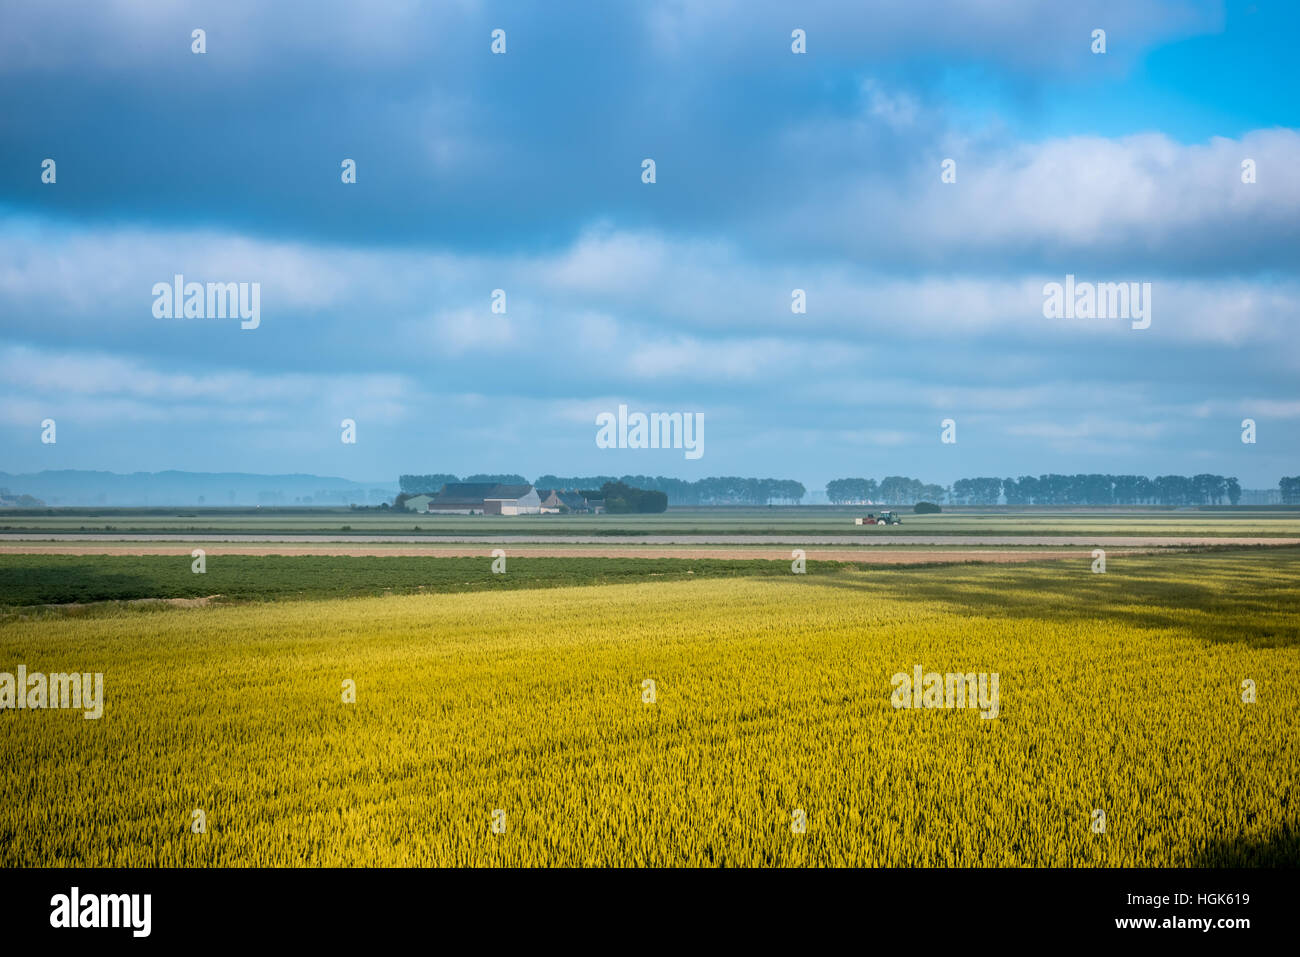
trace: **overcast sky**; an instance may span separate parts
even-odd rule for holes
[[[113,2],[48,2],[0,5],[0,471],[63,469],[313,472],[370,481],[411,471],[776,476],[819,488],[832,477],[903,474],[946,484],[959,477],[1083,471],[1235,474],[1248,489],[1300,472],[1300,245],[1300,5],[1284,2],[777,3],[707,0],[655,3],[314,2],[310,4]],[[704,413],[704,452],[598,449],[595,416],[622,403],[634,410]],[[260,283],[260,326],[241,330],[238,320],[156,318],[153,287],[179,273],[188,281]],[[1077,281],[1151,283],[1151,321],[1044,318],[1043,285]],[[344,417],[357,421],[356,445],[339,441]],[[1241,442],[1243,417],[1257,421],[1257,443]],[[941,420],[956,420],[956,444],[941,443]],[[57,421],[57,443],[40,442],[45,418]],[[807,313],[791,312],[793,289],[806,290]],[[206,31],[206,54],[192,53],[192,30]],[[806,31],[806,55],[791,52],[794,29]],[[506,291],[506,314],[491,311],[493,289]],[[356,184],[341,182],[343,160],[356,161]],[[1105,29],[1106,53],[1092,53],[1094,29]],[[506,53],[491,53],[496,28],[506,31]],[[44,159],[55,159],[55,183],[41,182]],[[940,181],[944,159],[955,161],[956,182]],[[645,158],[655,160],[656,183],[641,181]],[[1256,183],[1242,182],[1243,160],[1255,161]]]

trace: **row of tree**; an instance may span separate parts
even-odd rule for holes
[[[848,478],[832,480],[825,489],[829,501],[836,504],[877,503],[908,506],[922,500],[960,505],[1160,505],[1175,506],[1237,504],[1242,494],[1237,478],[1204,473],[1192,476],[1167,475],[1154,477],[1092,473],[1071,475],[1053,474],[1002,478],[990,477],[959,479],[949,488],[902,476],[888,476],[882,479]],[[690,481],[670,477],[642,475],[563,477],[547,474],[532,483],[540,489],[600,489],[613,482],[638,491],[662,493],[673,505],[743,505],[798,504],[807,491],[799,481],[732,477],[713,477]],[[518,474],[476,474],[462,480],[453,474],[400,475],[402,496],[437,493],[444,484],[462,481],[526,485],[527,480]],[[1282,504],[1300,504],[1300,477],[1283,477],[1280,482]]]
[[[409,498],[421,494],[437,494],[445,484],[464,482],[470,483],[517,484],[515,485],[529,484],[523,476],[515,474],[475,474],[462,479],[453,474],[445,473],[435,473],[423,475],[400,475],[399,480],[399,491]]]
[[[1242,494],[1237,478],[1204,473],[1193,476],[1166,475],[1153,478],[1133,475],[1094,474],[1023,476],[1019,478],[972,480],[972,485],[958,490],[959,483],[954,483],[952,501],[956,504],[997,504],[999,490],[1008,505],[1140,505],[1149,504],[1173,506],[1237,504]]]
[[[598,491],[586,490],[581,493],[588,499],[603,498],[605,511],[609,513],[661,513],[667,510],[668,498],[664,492],[633,487],[621,481],[611,481],[603,484]]]
[[[12,494],[8,488],[0,488],[0,507],[32,508],[45,506],[45,502],[28,494]]]
[[[1144,476],[1096,474],[1022,476],[1019,480],[1005,479],[1002,483],[1002,492],[1008,504],[1079,505],[1136,505],[1151,504],[1172,506],[1237,504],[1242,496],[1237,478],[1204,473],[1192,476],[1168,475],[1149,478]]]
[[[827,484],[826,491],[829,502],[840,504],[862,504],[870,502],[888,504],[912,504],[922,500],[941,501],[947,492],[942,486],[924,483],[919,480],[900,476],[887,476],[879,482],[873,479],[857,478],[836,479]]]
[[[733,477],[713,477],[690,481],[660,476],[630,475],[619,477],[608,476],[562,477],[547,474],[538,478],[535,485],[540,488],[577,489],[597,489],[610,482],[619,482],[644,490],[664,493],[673,505],[743,505],[798,504],[806,494],[806,488],[798,481]]]
[[[1280,479],[1279,485],[1281,493],[1281,504],[1296,505],[1300,504],[1300,476],[1294,477],[1284,477]]]
[[[714,477],[691,481],[668,477],[639,475],[562,477],[548,474],[541,476],[532,484],[539,489],[590,490],[594,496],[607,485],[616,484],[633,491],[660,493],[675,505],[735,505],[798,504],[806,495],[806,488],[798,481],[733,477]],[[461,478],[449,473],[405,474],[399,477],[399,503],[415,495],[438,493],[444,485],[457,482],[476,483],[527,484],[527,480],[519,474],[477,474]],[[657,508],[643,509],[634,506],[630,511],[663,511]]]
[[[959,479],[948,489],[897,476],[888,477],[880,481],[859,478],[834,480],[826,486],[830,502],[845,504],[871,502],[906,505],[925,500],[960,505],[995,505],[1004,502],[1009,505],[1136,505],[1151,504],[1176,506],[1195,505],[1237,504],[1241,496],[1241,488],[1236,478],[1205,473],[1189,477],[1174,475],[1158,476],[1153,479],[1144,476],[1093,474],[1022,476],[1018,479],[990,477]],[[1287,502],[1287,482],[1293,480],[1282,479],[1283,501]],[[1291,494],[1300,504],[1300,488],[1293,488]]]

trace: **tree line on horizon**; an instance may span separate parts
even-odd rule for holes
[[[728,504],[741,505],[798,504],[807,494],[805,486],[797,481],[769,478],[709,477],[691,481],[661,476],[638,475],[578,477],[560,477],[548,474],[538,478],[536,486],[546,488],[601,488],[607,483],[618,482],[638,489],[664,493],[672,505],[715,505]]]
[[[877,503],[909,506],[921,501],[958,505],[1151,505],[1184,506],[1193,505],[1238,504],[1242,493],[1238,479],[1205,473],[1192,476],[1167,475],[1150,478],[1144,476],[1083,473],[998,478],[994,477],[958,479],[950,488],[902,476],[887,476],[883,479],[843,478],[826,483],[826,496],[832,504]],[[531,484],[542,489],[598,489],[615,482],[630,488],[664,493],[672,505],[744,505],[797,504],[807,495],[804,484],[790,480],[714,476],[693,481],[661,476],[636,475],[561,477],[547,473]],[[437,474],[399,476],[402,495],[436,494],[446,484],[460,481],[529,484],[521,474],[477,474],[461,479],[452,474]],[[1280,479],[1281,504],[1300,504],[1300,476]]]
[[[1144,476],[1092,474],[1022,476],[1018,479],[989,477],[960,479],[948,488],[920,485],[915,481],[892,476],[878,483],[872,479],[838,479],[828,483],[827,493],[829,501],[841,504],[870,501],[906,505],[925,500],[956,505],[1056,505],[1164,505],[1171,506],[1237,504],[1242,494],[1237,478],[1204,473],[1193,476],[1166,475],[1149,478]],[[1286,486],[1288,479],[1283,479],[1283,502],[1288,504]],[[1300,499],[1299,488],[1292,495]]]
[[[775,503],[798,504],[807,494],[804,485],[794,480],[763,479],[732,477],[713,477],[690,481],[668,477],[639,475],[561,477],[548,474],[540,477],[532,484],[539,489],[590,490],[602,489],[607,484],[618,483],[636,490],[664,493],[673,505],[703,505],[726,504],[763,505]],[[399,481],[400,492],[407,497],[422,494],[436,494],[445,484],[460,482],[491,482],[505,484],[529,484],[523,476],[515,474],[469,476],[462,480],[455,475],[435,473],[424,475],[400,475]]]
[[[667,495],[661,491],[643,489],[630,486],[624,482],[613,481],[602,484],[598,490],[590,489],[578,490],[587,500],[598,499],[604,502],[605,511],[612,514],[645,513],[661,513],[667,510],[668,502]]]
[[[828,500],[834,504],[881,503],[885,504],[910,505],[920,501],[940,502],[945,500],[948,491],[941,485],[924,483],[916,479],[900,476],[888,476],[878,482],[874,479],[858,478],[835,479],[827,483],[826,492]]]

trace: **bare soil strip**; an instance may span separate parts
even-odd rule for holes
[[[95,609],[111,605],[134,606],[162,606],[180,608],[206,607],[215,599],[222,597],[221,595],[208,596],[188,598],[187,597],[118,599],[90,602],[48,603],[39,605],[23,606],[15,610],[20,614],[36,611],[76,612],[87,609]]]

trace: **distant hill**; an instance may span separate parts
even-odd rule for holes
[[[272,475],[171,471],[122,474],[105,471],[75,470],[49,470],[31,474],[0,473],[0,485],[9,500],[27,494],[51,506],[198,506],[289,505],[372,505],[391,500],[399,492],[396,481],[358,482],[341,478],[302,474]]]

